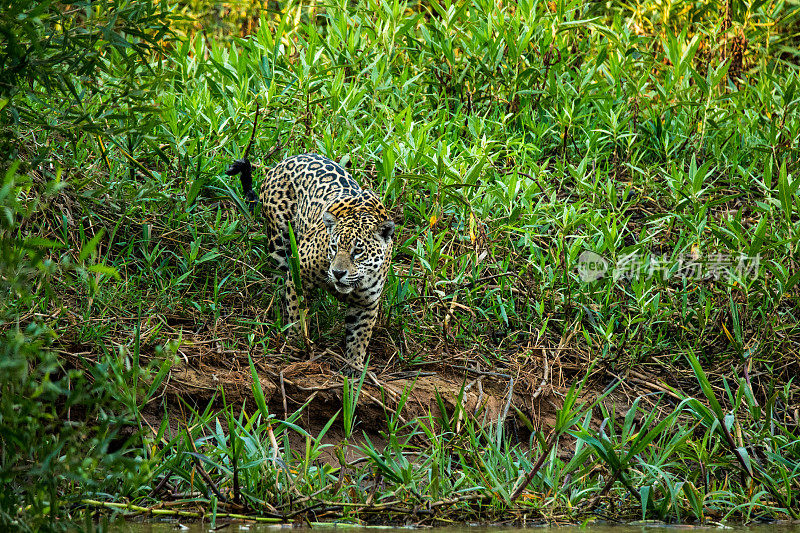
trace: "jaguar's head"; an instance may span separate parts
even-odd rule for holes
[[[381,212],[350,207],[349,209],[337,209],[331,208],[323,214],[322,218],[329,235],[328,257],[329,265],[327,273],[329,282],[340,294],[348,294],[367,280],[375,280],[382,279],[381,273],[384,263],[389,260],[386,253],[391,250],[392,239],[395,229],[394,222],[388,219],[381,205]]]

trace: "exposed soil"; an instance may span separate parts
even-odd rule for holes
[[[438,362],[425,365],[418,370],[403,370],[390,356],[376,359],[365,379],[356,411],[358,437],[364,433],[377,447],[381,446],[387,418],[396,415],[404,422],[431,414],[436,417],[441,413],[436,397],[438,393],[449,415],[453,414],[459,394],[468,413],[484,425],[495,424],[501,417],[510,436],[519,442],[527,442],[532,429],[547,432],[554,424],[556,411],[561,407],[563,395],[582,370],[576,364],[568,362],[559,363],[558,351],[533,348],[524,350],[524,356],[502,368],[483,369],[474,361],[457,360],[451,363]],[[275,355],[251,354],[269,410],[279,420],[286,419],[307,403],[297,423],[315,436],[343,406],[343,376],[339,371],[342,359],[334,347],[317,344],[307,353]],[[189,418],[186,405],[201,410],[212,400],[220,409],[223,405],[222,391],[227,405],[242,405],[249,414],[257,410],[247,352],[223,348],[222,341],[184,335],[178,353],[179,361],[172,369],[163,388],[174,426]],[[145,417],[155,429],[160,423],[163,410],[158,396],[145,409]],[[607,378],[598,373],[583,397],[590,401],[605,388]],[[336,422],[325,436],[324,442],[336,443],[342,441],[341,424]],[[627,394],[616,393],[609,400],[617,404],[621,416],[630,403]],[[370,351],[380,354],[389,348],[378,335]],[[399,414],[396,410],[406,388],[409,396]],[[292,351],[284,346],[284,353]]]
[[[507,436],[520,443],[528,443],[532,430],[547,435],[571,385],[585,377],[593,356],[576,333],[533,341],[533,335],[518,335],[519,342],[488,340],[482,346],[466,347],[447,335],[412,336],[391,327],[378,327],[369,348],[370,366],[358,401],[356,438],[364,434],[379,448],[388,417],[394,416],[405,390],[410,392],[398,416],[401,422],[431,415],[440,416],[437,392],[451,418],[460,394],[467,413],[485,426],[503,421]],[[192,417],[187,406],[202,412],[211,401],[217,411],[226,405],[242,406],[248,414],[256,411],[249,357],[254,361],[269,412],[281,421],[303,409],[296,423],[315,436],[343,406],[343,360],[337,340],[342,321],[332,317],[329,324],[318,324],[321,313],[313,313],[310,331],[326,334],[301,353],[284,344],[279,333],[261,330],[272,307],[254,307],[251,300],[226,301],[227,314],[214,320],[193,308],[150,316],[141,326],[140,365],[160,364],[159,346],[170,340],[179,341],[175,362],[161,389],[143,409],[144,416],[155,432],[162,422],[165,398],[173,431]],[[621,419],[637,397],[642,408],[670,412],[680,400],[679,393],[703,397],[691,369],[674,365],[675,353],[653,354],[646,363],[635,363],[618,354],[595,364],[580,400],[590,402],[614,385],[615,389],[604,401],[610,412]],[[732,382],[748,373],[744,363],[721,359],[705,366],[719,399],[725,405],[724,377]],[[136,316],[105,320],[105,337],[130,353],[134,343],[131,328]],[[59,351],[76,368],[100,354],[96,347],[74,341],[65,343]],[[792,373],[791,359],[771,373],[748,370],[759,400],[766,401],[764,393],[774,375]],[[81,326],[82,317],[70,309],[79,307],[78,303],[56,310],[74,325],[60,340],[64,341]],[[785,423],[800,424],[800,410],[797,406],[777,407],[775,413]],[[333,423],[323,442],[340,443],[342,423]],[[267,339],[268,345],[254,349],[248,347],[247,336]],[[406,353],[421,354],[412,361],[399,359],[398,345],[404,346]],[[603,420],[598,411],[592,422],[598,424]]]

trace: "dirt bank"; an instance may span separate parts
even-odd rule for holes
[[[485,425],[503,421],[508,435],[518,442],[527,442],[532,431],[541,430],[546,434],[554,422],[557,410],[561,408],[563,395],[575,381],[583,377],[589,361],[578,361],[564,350],[524,346],[507,363],[490,368],[476,359],[455,356],[412,367],[398,362],[385,338],[377,336],[371,350],[374,358],[363,385],[356,412],[359,436],[362,431],[378,446],[388,418],[395,415],[403,422],[431,414],[438,416],[441,410],[437,398],[437,393],[451,416],[460,393],[469,413]],[[249,413],[256,409],[248,354],[252,357],[270,413],[280,420],[287,419],[299,409],[303,411],[297,423],[314,436],[342,408],[344,377],[339,371],[342,365],[341,353],[334,344],[318,342],[305,352],[298,353],[285,346],[278,346],[284,353],[266,354],[225,347],[222,340],[182,334],[176,363],[167,377],[161,394],[152,400],[145,409],[146,418],[154,428],[161,422],[163,409],[160,398],[165,395],[174,425],[189,418],[186,405],[202,410],[210,401],[222,408],[222,391],[227,405],[242,405]],[[642,376],[630,371],[627,381],[606,400],[614,403],[621,417],[635,396],[667,388],[657,375]],[[590,401],[618,379],[604,370],[593,372],[584,399]],[[340,424],[334,424],[325,438],[325,442],[340,442]],[[408,398],[399,414],[396,410],[406,390]]]

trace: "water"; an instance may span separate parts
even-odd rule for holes
[[[732,526],[726,527],[656,524],[651,523],[642,525],[590,525],[585,527],[573,526],[544,526],[527,528],[497,527],[456,527],[424,529],[418,531],[437,533],[535,533],[546,528],[546,533],[681,533],[677,530],[690,530],[699,533],[800,533],[800,524],[770,524],[747,526]],[[174,533],[179,530],[188,533],[211,533],[218,531],[229,533],[278,533],[283,530],[301,533],[341,533],[349,532],[408,533],[412,530],[407,528],[375,527],[364,528],[345,524],[336,526],[316,527],[312,529],[293,527],[289,525],[232,523],[226,526],[221,523],[217,523],[217,529],[212,529],[209,523],[179,523],[174,521],[162,522],[127,522],[117,523],[110,529],[114,533]]]

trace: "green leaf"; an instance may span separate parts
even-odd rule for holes
[[[768,216],[763,216],[759,222],[754,235],[752,243],[748,251],[748,255],[752,257],[759,253],[761,250],[763,242],[765,237],[766,231],[768,224]]]
[[[703,520],[703,500],[695,486],[691,482],[687,480],[682,487],[684,493],[691,506],[696,518],[699,520]]]
[[[216,183],[221,187],[210,187],[211,190],[215,190],[223,193],[223,195],[233,201],[236,205],[241,213],[248,218],[253,219],[249,208],[245,204],[239,195],[230,186],[226,180],[219,176],[218,175]]]
[[[212,466],[219,471],[227,474],[231,474],[232,472],[230,469],[214,461],[206,455],[197,452],[191,451],[185,451],[184,454],[191,456],[207,464]]]
[[[88,267],[88,270],[106,275],[106,276],[113,277],[117,280],[122,279],[117,269],[113,267],[108,266],[104,264],[96,264]]]
[[[261,414],[265,422],[269,420],[270,416],[265,400],[263,389],[256,369],[250,354],[248,352],[248,359],[251,372],[252,384],[252,388],[255,400]]]
[[[650,498],[651,488],[649,485],[645,485],[640,487],[639,491],[641,498],[642,520],[646,520],[646,513],[648,505]]]
[[[215,250],[213,250],[206,253],[200,258],[197,260],[197,264],[203,263],[215,259],[221,255],[220,253]]]
[[[187,207],[194,205],[199,194],[203,187],[206,185],[207,181],[204,176],[199,176],[193,180],[189,190],[187,193],[186,201]]]
[[[792,203],[792,188],[789,184],[786,166],[786,161],[783,161],[780,168],[778,183],[778,196],[780,204],[787,222],[791,225]]]
[[[788,279],[783,288],[784,293],[788,293],[800,280],[800,271],[795,273]]]
[[[748,453],[746,448],[742,447],[736,447],[736,450],[743,461],[748,473],[752,477],[753,475],[753,470],[750,457]]]
[[[31,248],[40,249],[63,248],[65,247],[65,244],[61,242],[34,235],[26,238],[24,242],[26,247]]]
[[[100,229],[90,241],[84,245],[79,254],[78,261],[83,263],[90,254],[95,251],[98,245],[104,234],[105,229]]]
[[[152,381],[144,398],[145,402],[149,401],[160,386],[172,367],[173,359],[167,355],[161,365],[158,372]],[[140,409],[144,407],[143,404]]]
[[[716,398],[715,394],[711,385],[699,361],[693,352],[690,350],[685,354],[692,368],[704,394],[709,403],[712,410],[717,420],[721,423],[724,418],[724,413],[721,406]]]

